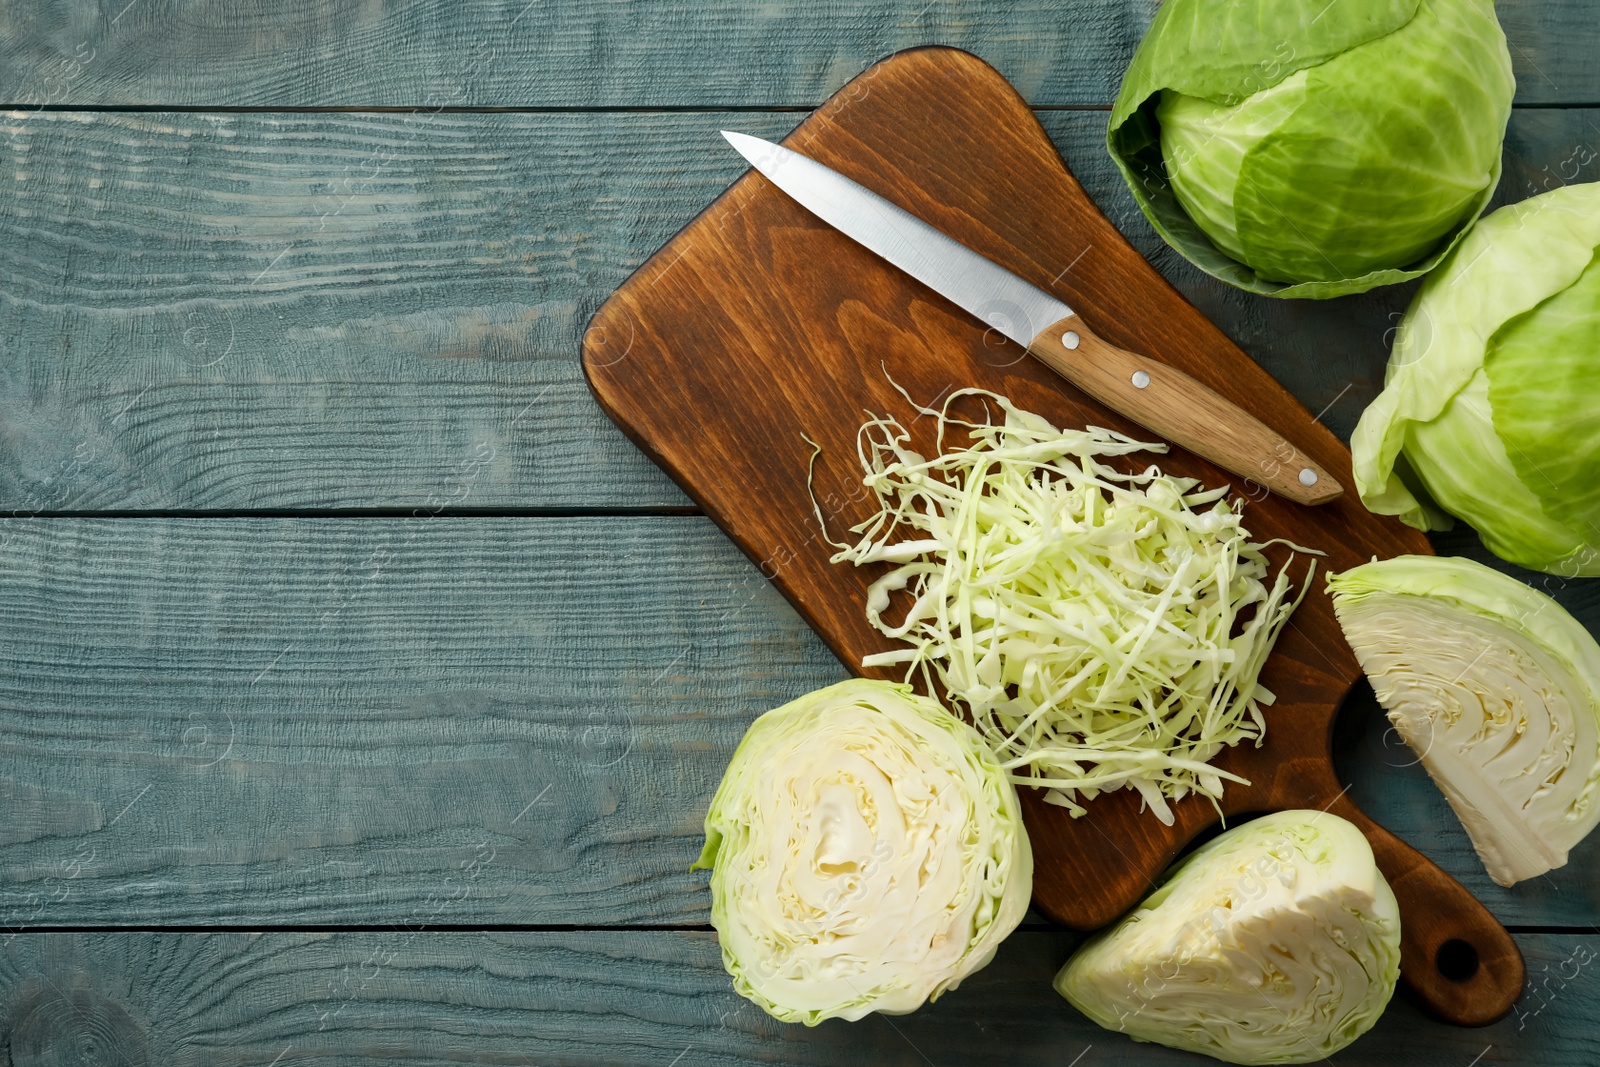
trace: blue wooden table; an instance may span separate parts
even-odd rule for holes
[[[603,418],[584,388],[576,357],[587,318],[611,289],[743,169],[716,129],[779,135],[873,58],[918,43],[971,48],[1013,80],[1105,212],[1186,295],[1345,437],[1376,390],[1407,287],[1320,304],[1270,302],[1221,287],[1169,253],[1139,216],[1102,150],[1106,110],[1155,0],[816,0],[806,3],[495,0],[329,3],[318,0],[63,0],[0,5],[0,902],[0,1064],[324,1065],[411,1064],[1200,1064],[1092,1027],[1048,986],[1076,937],[1030,922],[964,987],[913,1015],[806,1029],[778,1024],[733,994],[710,930],[704,873],[690,874],[706,803],[742,730],[756,714],[847,673],[712,525]],[[1340,1064],[1600,1063],[1600,837],[1581,846],[1568,867],[1509,891],[1490,885],[1453,816],[1365,693],[1352,700],[1339,725],[1340,770],[1362,805],[1477,891],[1516,935],[1530,963],[1528,992],[1509,1019],[1472,1032],[1433,1024],[1399,998],[1375,1032],[1335,1058]],[[1600,177],[1600,20],[1592,0],[1501,0],[1519,84],[1500,200]],[[1539,579],[1583,620],[1600,630],[1600,584]],[[1440,550],[1484,557],[1465,531],[1439,539]]]

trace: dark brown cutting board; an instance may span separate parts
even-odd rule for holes
[[[758,174],[747,173],[637,271],[597,312],[584,339],[584,371],[603,409],[743,548],[847,665],[894,646],[863,617],[865,589],[882,570],[829,564],[807,489],[808,435],[823,447],[813,484],[834,532],[869,514],[855,453],[856,431],[868,412],[893,414],[910,426],[916,447],[932,453],[932,419],[916,419],[885,371],[924,404],[969,385],[994,390],[1066,427],[1096,424],[1147,437],[962,311],[817,220]],[[797,127],[784,143],[844,173],[1066,301],[1107,341],[1166,361],[1216,389],[1295,442],[1347,486],[1353,486],[1348,451],[1301,404],[1190,305],[1124,240],[1083,191],[1022,99],[996,71],[969,53],[924,47],[895,55],[866,70]],[[1361,673],[1338,628],[1319,576],[1262,674],[1279,701],[1267,711],[1266,743],[1228,750],[1215,763],[1252,780],[1251,787],[1228,786],[1223,806],[1229,813],[1324,807],[1363,828],[1403,907],[1403,978],[1423,1005],[1449,1022],[1484,1024],[1506,1013],[1523,986],[1523,960],[1508,934],[1459,883],[1368,819],[1345,797],[1332,767],[1329,744],[1334,712]],[[1176,826],[1163,826],[1128,790],[1102,795],[1079,820],[1022,789],[1036,861],[1034,905],[1054,920],[1081,930],[1105,925],[1138,901],[1185,843],[1217,820],[1210,802],[1192,797],[1176,805]],[[1246,505],[1247,526],[1258,539],[1282,537],[1328,552],[1321,568],[1344,569],[1376,556],[1430,552],[1421,533],[1365,511],[1353,494],[1313,509],[1268,496]],[[1215,485],[1237,480],[1189,453],[1174,450],[1159,465]],[[706,152],[732,152],[716,138]]]

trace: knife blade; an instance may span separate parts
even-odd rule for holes
[[[1160,361],[1110,345],[1093,332],[1069,305],[842,174],[789,148],[750,135],[724,130],[721,135],[761,174],[817,217],[1006,336],[1101,403],[1190,451],[1283,497],[1304,504],[1323,504],[1341,496],[1344,488],[1310,457],[1252,415],[1192,377]]]

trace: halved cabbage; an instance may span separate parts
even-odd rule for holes
[[[1600,647],[1584,627],[1550,597],[1484,565],[1461,558],[1404,556],[1366,564],[1329,578],[1329,587],[1340,624],[1397,732],[1413,748],[1461,820],[1492,879],[1507,886],[1565,864],[1570,850],[1600,822]]]
[[[1372,1028],[1391,998],[1400,970],[1400,921],[1398,905],[1359,829],[1326,811],[1294,810],[1267,815],[1223,833],[1172,868],[1162,886],[1112,929],[1089,940],[1058,973],[1054,988],[1097,1024],[1134,1037],[1242,1064],[1292,1064],[1321,1061]]]
[[[858,1019],[872,1011],[895,1014],[913,1011],[990,962],[998,945],[1018,925],[1030,901],[1033,860],[1015,789],[972,727],[905,685],[856,679],[813,692],[756,719],[737,748],[705,818],[706,845],[695,867],[711,867],[712,914],[726,966],[738,992],[780,1020],[814,1025],[827,1018]]]

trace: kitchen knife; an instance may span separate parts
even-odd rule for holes
[[[813,214],[1011,339],[1090,396],[1142,426],[1237,475],[1302,504],[1322,504],[1340,497],[1344,489],[1332,476],[1275,431],[1205,385],[1167,364],[1111,345],[1100,339],[1066,303],[1033,285],[857,183],[806,156],[760,138],[725,130],[722,135],[752,166]]]

